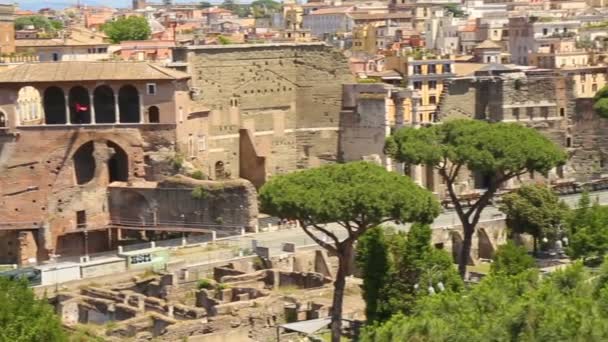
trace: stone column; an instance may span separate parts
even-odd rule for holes
[[[93,93],[89,93],[90,102],[89,103],[91,119],[90,122],[92,124],[96,124],[95,110],[94,105],[94,97]]]
[[[424,187],[423,182],[423,170],[422,165],[414,165],[412,170],[413,174],[412,177],[416,184],[420,185],[420,186]]]
[[[139,92],[138,94],[138,98],[140,109],[140,118],[139,123],[141,124],[145,123],[145,117],[144,119],[145,112],[142,95]]]
[[[114,93],[115,107],[115,123],[120,123],[120,112],[119,101],[119,97],[118,93]]]
[[[65,103],[66,119],[66,123],[67,125],[71,125],[71,116],[69,104],[69,96],[67,95],[65,95]]]

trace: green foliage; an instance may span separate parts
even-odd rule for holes
[[[507,222],[509,227],[516,233],[526,233],[531,234],[534,238],[534,246],[536,252],[537,241],[543,238],[553,241],[560,238],[558,230],[560,225],[564,222],[568,215],[569,211],[569,207],[563,202],[559,198],[550,188],[541,185],[523,186],[515,192],[505,195],[499,209],[507,215]]]
[[[61,327],[59,317],[55,315],[53,307],[47,303],[45,299],[40,300],[35,298],[33,291],[29,288],[27,282],[23,281],[16,282],[0,277],[0,341],[30,342],[43,341],[48,341],[52,342],[61,341],[66,341],[66,337]]]
[[[380,83],[381,81],[375,78],[358,78],[356,79],[357,83],[364,84],[376,83]]]
[[[260,189],[260,201],[263,212],[282,218],[295,218],[307,224],[314,224],[332,222],[352,223],[365,221],[369,227],[376,226],[386,221],[395,220],[403,222],[419,222],[430,223],[439,214],[439,206],[431,193],[420,187],[408,178],[386,170],[382,167],[368,162],[354,162],[345,164],[334,164],[273,177]]]
[[[228,10],[232,12],[240,17],[246,17],[250,15],[251,13],[251,9],[249,5],[244,5],[238,4],[233,0],[224,0],[224,2],[218,7]]]
[[[212,280],[205,278],[201,279],[200,278],[197,282],[197,287],[199,290],[202,289],[211,289],[214,287],[214,283]]]
[[[407,127],[399,130],[392,136],[388,138],[387,147],[390,147],[389,153],[398,160],[413,165],[421,164],[438,165],[446,160],[455,165],[461,165],[484,174],[493,174],[502,175],[501,179],[532,171],[545,174],[555,166],[563,164],[567,155],[550,140],[535,130],[515,123],[490,123],[478,120],[452,120],[440,125],[435,125],[419,129]]]
[[[440,291],[438,284],[442,284],[446,291],[459,291],[463,289],[463,284],[454,267],[451,257],[444,251],[436,249],[431,245],[431,229],[426,225],[414,224],[407,235],[390,231],[385,234],[385,229],[378,227],[368,230],[361,238],[357,247],[357,263],[362,272],[363,284],[363,296],[366,303],[366,315],[369,322],[384,322],[397,312],[410,313],[416,301],[420,298],[429,294],[429,286],[433,286],[436,291]]]
[[[517,275],[535,267],[535,260],[527,252],[525,248],[515,245],[512,241],[508,241],[507,244],[500,246],[497,250],[492,264],[490,269],[492,274],[502,274],[510,276]]]
[[[255,18],[268,18],[274,13],[280,12],[281,8],[282,8],[281,3],[271,0],[256,0],[250,3],[250,8],[251,12]]]
[[[171,166],[176,170],[178,170],[182,168],[184,161],[184,157],[180,154],[175,154],[170,160]]]
[[[395,160],[411,165],[430,165],[438,170],[439,175],[446,184],[449,195],[454,198],[458,196],[455,186],[461,169],[465,168],[488,176],[488,187],[484,194],[466,209],[457,201],[453,203],[456,212],[463,226],[464,236],[459,264],[459,273],[464,276],[473,234],[481,213],[499,188],[510,179],[531,171],[546,174],[553,168],[564,163],[567,155],[550,140],[535,130],[515,123],[490,123],[479,120],[451,120],[440,125],[418,128],[408,127],[400,129],[387,139],[384,151]]]
[[[212,4],[211,3],[206,1],[203,1],[199,3],[198,8],[200,9],[204,9],[212,7]]]
[[[191,197],[194,199],[198,199],[199,200],[204,199],[208,197],[208,193],[204,187],[202,186],[198,186],[194,188],[191,193]]]
[[[589,194],[585,192],[579,202],[578,206],[567,223],[567,228],[569,240],[569,245],[567,249],[568,254],[573,258],[591,259],[596,258],[602,259],[608,250],[608,207],[601,206],[597,203],[592,204],[589,197]]]
[[[124,17],[107,23],[103,25],[102,30],[108,37],[112,43],[120,43],[121,41],[136,40],[148,40],[151,34],[151,30],[145,17],[133,16],[130,17]]]
[[[608,118],[608,86],[605,86],[597,92],[594,97],[594,109],[599,116],[603,118]]]
[[[232,41],[227,37],[221,35],[217,37],[217,40],[220,45],[227,45],[232,44]]]
[[[190,177],[195,179],[200,180],[206,179],[206,177],[204,173],[200,170],[196,170],[190,174]]]
[[[16,30],[21,30],[28,26],[32,25],[35,29],[45,31],[43,32],[52,33],[63,29],[63,22],[56,20],[50,20],[44,16],[38,15],[33,16],[28,16],[20,17],[16,18],[14,23]]]
[[[465,12],[461,9],[459,5],[454,3],[451,3],[444,6],[445,11],[452,14],[454,18],[455,17],[465,17]]]
[[[358,267],[361,271],[361,276],[363,279],[362,293],[366,304],[366,315],[368,322],[374,322],[379,318],[378,316],[382,289],[389,281],[390,273],[392,270],[392,261],[389,255],[388,244],[382,227],[376,227],[369,230],[361,236],[357,245],[356,262]]]
[[[369,327],[364,331],[361,342],[408,341],[458,342],[481,341],[603,341],[608,340],[608,313],[605,309],[604,297],[608,289],[589,280],[589,276],[579,263],[557,272],[541,280],[535,271],[526,271],[512,277],[502,273],[490,275],[463,294],[450,292],[422,298],[411,316],[397,315],[383,325]],[[599,286],[599,291],[592,291]]]

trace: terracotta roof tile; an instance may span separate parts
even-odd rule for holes
[[[7,70],[0,73],[0,83],[23,83],[46,82],[79,81],[112,80],[167,80],[186,79],[190,77],[188,74],[171,69],[158,66],[151,63],[143,62],[81,62],[71,61],[65,62],[31,63],[23,64]]]

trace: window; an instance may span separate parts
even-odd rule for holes
[[[428,86],[429,84],[429,89],[436,89],[437,85],[437,81],[429,81]]]
[[[519,120],[520,113],[520,109],[518,108],[513,108],[512,111],[513,118],[514,116],[516,120]]]
[[[565,110],[564,108],[560,108],[560,116],[563,117],[565,116]]]
[[[414,81],[413,83],[414,89],[420,90],[422,87],[422,82],[420,81]]]
[[[421,66],[419,65],[414,65],[413,70],[414,70],[414,74],[419,74],[423,73],[421,71]]]
[[[547,28],[543,28],[543,35],[547,35],[548,33],[548,29]]]
[[[428,73],[431,74],[435,74],[436,72],[436,65],[432,64],[428,65]]]
[[[53,53],[52,56],[52,60],[55,61],[59,61],[59,54],[57,53]]]
[[[444,64],[444,65],[443,69],[444,73],[450,73],[451,71],[451,65],[449,64]]]
[[[78,229],[82,229],[86,228],[86,211],[82,210],[76,212],[76,219],[77,227]]]
[[[596,93],[597,91],[597,84],[593,83],[595,84],[592,84],[592,92]]]
[[[567,137],[566,140],[566,147],[569,148],[570,148],[572,144],[572,140],[571,137]]]
[[[155,83],[148,83],[146,87],[147,91],[147,95],[156,95],[156,91],[157,91]]]
[[[430,96],[429,99],[429,104],[433,104],[432,105],[436,104],[436,96]]]
[[[526,110],[527,117],[528,115],[531,120],[534,118],[534,108],[532,107],[528,107]]]
[[[549,108],[547,107],[541,107],[541,115],[546,119],[548,118],[549,114]]]
[[[581,79],[584,83],[586,80],[586,76],[588,76],[584,73],[582,74],[581,75]]]
[[[204,151],[207,149],[206,142],[206,136],[204,135],[199,135],[198,138],[198,151]]]

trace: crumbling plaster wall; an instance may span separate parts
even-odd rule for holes
[[[306,168],[337,160],[338,150],[338,131],[342,84],[353,81],[345,57],[321,43],[305,44],[237,45],[187,48],[188,70],[191,74],[194,97],[193,106],[207,108],[209,112],[209,134],[207,150],[197,155],[197,162],[203,166],[204,171],[213,177],[215,163],[222,161],[233,177],[239,175],[240,156],[239,129],[247,129],[254,138],[255,149],[259,156],[266,157],[265,163],[260,163],[256,166],[265,166],[266,177],[302,168]]]
[[[9,148],[3,148],[0,160],[0,217],[5,222],[37,222],[40,228],[35,237],[38,244],[38,255],[23,256],[27,259],[37,257],[42,260],[46,259],[49,253],[66,254],[74,254],[80,251],[80,238],[66,237],[64,243],[60,240],[67,234],[76,231],[76,211],[86,211],[86,221],[89,227],[105,226],[109,218],[107,204],[107,186],[109,181],[107,161],[112,155],[113,151],[107,147],[107,142],[112,142],[121,148],[128,157],[128,180],[142,179],[145,177],[144,156],[150,150],[159,146],[145,141],[158,143],[175,140],[173,126],[169,125],[147,130],[139,130],[134,128],[100,127],[22,127],[16,140],[10,144]],[[73,156],[81,146],[90,142],[95,146],[93,153],[96,165],[93,178],[85,184],[78,185],[75,178]],[[89,253],[105,247],[96,243],[91,243]],[[0,244],[13,245],[16,241],[9,239],[1,239]],[[6,262],[16,262],[7,258]]]

